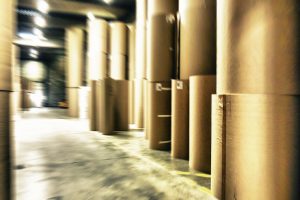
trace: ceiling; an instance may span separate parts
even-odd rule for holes
[[[17,42],[21,48],[21,59],[31,59],[27,52],[32,46],[36,46],[35,48],[39,50],[40,54],[39,59],[51,59],[51,56],[64,55],[64,42],[65,28],[72,26],[78,26],[84,28],[86,27],[87,14],[91,13],[96,17],[105,19],[109,21],[116,21],[114,20],[123,21],[129,23],[134,21],[135,15],[135,0],[46,0],[49,5],[49,9],[46,15],[37,10],[37,4],[38,0],[19,0],[17,8],[17,37],[19,37],[20,33],[32,33],[33,28],[35,28],[34,17],[37,16],[42,16],[47,22],[47,26],[41,29],[45,38],[47,38],[48,43],[54,42],[59,45],[51,45],[47,46],[45,41],[44,45],[33,44],[27,41],[20,41],[24,39],[19,38]]]

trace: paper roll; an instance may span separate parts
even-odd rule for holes
[[[211,167],[211,95],[216,92],[216,75],[204,75],[202,76],[191,76],[190,81],[189,112],[189,150],[189,155],[190,159],[189,162],[189,166],[193,169],[207,173],[210,173]]]
[[[176,72],[175,59],[175,29],[176,23],[174,17],[174,21],[170,21],[166,15],[155,15],[150,18],[148,26],[147,37],[148,44],[147,45],[147,79],[150,81],[165,81],[174,78]]]
[[[115,55],[113,54],[128,55],[127,48],[127,28],[125,24],[121,22],[113,22],[111,23],[110,24],[110,54]]]
[[[139,26],[146,26],[147,14],[147,0],[136,0],[136,25]]]
[[[80,88],[67,88],[68,105],[68,113],[70,117],[75,118],[79,118],[79,92]]]
[[[100,132],[107,135],[112,134],[115,129],[115,125],[114,120],[115,120],[114,111],[114,83],[112,79],[108,78],[101,80],[98,81],[98,88],[99,92],[98,101],[98,112],[99,128],[98,128]]]
[[[89,20],[88,23],[88,43],[89,53],[97,52],[97,54],[102,53],[108,53],[108,32],[109,28],[108,23],[107,21],[100,19],[96,19],[92,20]]]
[[[175,158],[184,159],[189,160],[189,80],[172,80],[172,108],[171,133],[172,137],[171,142],[171,156]]]
[[[209,3],[211,2],[208,2],[212,0],[207,1],[208,0],[179,0],[179,12],[182,12],[188,9],[193,8],[199,8],[199,9],[204,6],[205,6]],[[214,1],[216,0],[213,0]]]
[[[97,81],[91,80],[89,86],[90,84],[89,98],[88,111],[89,119],[90,131],[95,131],[99,130],[99,124],[98,126],[99,121],[98,116],[98,112],[97,108],[99,105],[99,104],[97,100],[97,95],[98,91]]]
[[[123,55],[111,55],[110,60],[110,77],[115,80],[125,80],[127,75],[126,70],[127,65],[125,64],[127,63],[126,61],[127,57]]]
[[[129,83],[129,124],[134,124],[135,122],[134,118],[135,108],[135,93],[134,88],[135,88],[134,84],[135,84],[134,80],[130,80]]]
[[[155,15],[170,14],[176,14],[176,13],[178,10],[178,0],[149,0],[147,1],[148,5],[148,20]]]
[[[222,164],[222,169],[216,168],[218,172],[217,175],[223,177],[213,177],[212,186],[213,192],[223,199],[263,199],[267,200],[280,199],[298,199],[300,182],[299,175],[300,166],[299,161],[300,150],[299,139],[300,100],[299,96],[242,94],[240,95],[218,95],[215,99],[215,120],[213,120],[213,136],[217,137],[218,143],[213,143],[213,158],[220,162],[215,164]],[[219,153],[221,148],[223,153]],[[214,152],[217,148],[217,153]]]
[[[128,75],[128,79],[130,80],[134,80],[135,78],[135,53],[136,43],[135,45],[136,39],[136,30],[134,25],[129,25],[128,28],[128,62],[129,70]]]
[[[11,137],[12,133],[11,128],[11,123],[10,118],[11,120],[10,111],[10,93],[8,92],[0,92],[0,199],[10,199],[11,192],[10,187],[11,189],[11,165],[12,159],[10,151],[10,144],[12,141]]]
[[[147,130],[149,138],[149,145],[150,149],[161,150],[170,150],[171,142],[171,81],[166,81],[164,82],[148,82],[148,106],[147,110],[148,122],[148,128]]]
[[[207,2],[200,7],[186,9],[180,12],[180,17],[181,21],[180,26],[180,79],[189,79],[189,76],[194,75],[209,75],[216,74],[216,0],[209,1],[204,1]]]
[[[144,80],[142,79],[136,79],[135,82],[135,124],[137,128],[144,128],[144,88],[143,83],[144,85]]]
[[[300,94],[300,68],[298,67],[300,60],[299,54],[300,46],[299,12],[300,1],[296,0],[279,0],[275,2],[264,0],[258,1],[246,0],[242,3],[237,0],[230,1],[222,0],[218,2],[218,59],[217,63],[218,69],[218,94],[236,93],[261,94],[277,94],[296,95]]]
[[[146,50],[147,46],[146,27],[137,27],[136,30],[136,61],[135,78],[137,79],[141,79],[146,78]]]
[[[144,103],[143,101],[144,105],[144,127],[145,139],[148,139],[149,137],[149,127],[148,112],[147,114],[149,105],[148,98],[148,83],[149,81],[145,79],[143,81],[143,87]]]
[[[67,86],[70,87],[78,87],[82,85],[82,79],[83,59],[84,35],[83,30],[79,28],[73,28],[68,28],[66,32],[66,40],[67,60],[67,69],[66,73],[67,81]]]
[[[114,118],[114,131],[128,131],[129,127],[129,118],[128,120],[129,114],[129,98],[128,94],[129,86],[129,81],[125,80],[114,80],[113,83],[114,87],[113,91],[114,95],[114,114],[113,112]]]

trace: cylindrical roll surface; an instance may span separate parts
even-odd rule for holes
[[[135,124],[137,128],[144,128],[144,103],[143,105],[144,99],[144,79],[136,79],[135,82],[135,117]]]
[[[211,169],[211,95],[216,93],[216,75],[203,75],[201,76],[190,76],[190,85],[189,114],[189,132],[190,130],[189,139],[189,154],[190,158],[189,162],[189,166],[193,169],[209,173]]]
[[[130,80],[129,83],[129,124],[134,124],[135,122],[134,118],[135,108],[135,95],[134,86],[135,82],[134,80]]]
[[[171,81],[166,81],[164,82],[148,82],[148,106],[147,110],[148,120],[148,129],[149,143],[150,149],[161,150],[170,150],[171,142]]]
[[[174,77],[176,69],[175,62],[175,37],[175,26],[176,22],[173,20],[170,21],[166,15],[162,14],[163,15],[156,15],[149,18],[149,22],[148,26],[147,35],[147,79],[150,81],[164,81],[172,79]]]
[[[216,73],[216,0],[211,0],[209,1],[205,1],[197,7],[189,7],[185,9],[180,9],[180,17],[181,21],[180,26],[180,79],[188,79],[192,75],[210,75]]]
[[[80,88],[67,88],[68,105],[68,112],[70,117],[77,118],[79,117],[79,92]]]
[[[176,158],[185,159],[189,160],[189,80],[172,80],[172,113],[171,126],[172,124],[171,131],[171,153],[172,157]]]
[[[237,93],[266,94],[286,94],[291,95],[296,94],[300,94],[300,68],[298,67],[300,62],[299,52],[300,48],[300,30],[299,26],[300,14],[300,1],[296,0],[279,0],[275,1],[263,0],[246,0],[242,2],[238,0],[220,0],[218,3],[218,49],[218,94]]]
[[[147,1],[148,5],[148,9],[147,13],[148,15],[148,19],[155,15],[167,14],[171,14],[171,13],[175,14],[178,10],[178,0],[149,0]]]
[[[114,101],[114,114],[113,112],[114,118],[114,131],[128,131],[129,127],[129,118],[128,120],[129,114],[129,98],[128,93],[129,85],[129,81],[125,80],[114,80]]]
[[[243,95],[219,95],[216,110],[217,119],[223,120],[222,124],[226,124],[225,127],[214,124],[216,133],[221,141],[219,148],[222,148],[222,179],[222,190],[222,199],[255,199],[274,200],[299,199],[300,173],[300,165],[299,161],[300,151],[300,126],[299,122],[300,116],[300,100],[299,96],[272,95],[264,95],[247,94]],[[212,187],[216,187],[214,181]]]
[[[114,54],[116,55],[111,55],[110,60],[110,76],[112,79],[119,80],[125,80],[126,78],[126,61],[127,57],[123,55],[119,55]]]
[[[89,119],[90,131],[97,131],[98,129],[98,114],[97,107],[99,106],[97,102],[97,92],[98,94],[97,87],[97,81],[93,80],[91,80],[89,85],[90,85],[89,97],[88,110]]]
[[[0,199],[9,199],[11,198],[10,194],[11,174],[11,162],[10,143],[12,142],[11,137],[12,132],[11,131],[11,126],[10,128],[11,123],[10,118],[11,120],[10,105],[10,92],[0,92]]]
[[[125,24],[126,23],[118,22],[113,22],[111,23],[110,24],[110,54],[113,55],[118,54],[122,55],[126,55],[128,54],[127,50],[127,28]]]
[[[98,95],[99,93],[98,100],[98,113],[99,127],[99,131],[104,134],[113,134],[114,128],[115,130],[115,126],[114,119],[115,121],[114,114],[114,85],[113,80],[109,78],[104,78],[106,79],[100,80],[98,82]]]
[[[136,45],[135,47],[136,34],[136,30],[134,25],[129,25],[128,28],[128,67],[129,65],[128,74],[128,79],[130,80],[134,80],[135,78],[135,51]]]
[[[145,139],[148,139],[149,137],[149,126],[148,113],[147,113],[149,105],[148,102],[148,83],[149,81],[145,79],[144,78],[143,82],[144,104],[144,127]]]

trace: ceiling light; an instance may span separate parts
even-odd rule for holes
[[[107,4],[109,4],[113,2],[113,0],[102,0]]]
[[[37,8],[40,12],[44,13],[48,13],[49,8],[49,4],[44,0],[39,0],[37,3]]]
[[[34,58],[38,58],[38,55],[30,53],[30,55],[29,53],[30,57]]]
[[[41,27],[45,27],[46,25],[46,20],[41,16],[35,16],[34,18],[34,22],[37,26]]]
[[[30,54],[37,55],[39,55],[39,52],[35,49],[30,49]]]
[[[96,19],[93,13],[92,12],[88,12],[87,15],[88,18],[93,21],[94,20]]]
[[[33,31],[33,33],[37,36],[42,37],[43,36],[43,32],[39,29],[38,28],[34,28]]]

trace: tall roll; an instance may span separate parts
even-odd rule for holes
[[[89,86],[90,84],[89,98],[88,109],[89,121],[90,131],[95,131],[99,130],[98,127],[99,127],[98,122],[99,124],[98,116],[98,112],[97,107],[99,106],[97,102],[98,102],[97,99],[98,99],[97,96],[98,91],[97,81],[95,80],[91,80]]]
[[[79,87],[77,88],[67,88],[68,107],[68,113],[70,117],[77,118],[79,117],[80,108],[79,101],[79,93],[80,89]]]
[[[134,86],[135,88],[134,84],[135,84],[134,80],[130,80],[129,83],[129,124],[134,124],[135,122],[134,116],[135,108],[135,95]]]
[[[147,34],[147,42],[148,40],[147,49],[147,79],[150,81],[165,81],[174,78],[176,72],[175,61],[175,27],[176,23],[175,20],[175,16],[168,16],[164,14],[160,15],[151,16],[149,19]]]
[[[278,199],[299,199],[300,173],[300,165],[299,161],[300,149],[299,139],[300,127],[299,123],[300,115],[300,96],[240,94],[242,95],[218,95],[215,116],[219,123],[213,123],[214,136],[219,137],[220,142],[214,144],[213,149],[218,149],[222,148],[222,173],[218,173],[219,176],[216,182],[212,181],[212,187],[213,191],[219,191],[218,194],[221,199],[261,199],[269,200]],[[220,122],[227,126],[219,126]]]
[[[144,89],[143,83],[144,85],[144,80],[142,79],[136,79],[135,82],[135,117],[134,115],[135,123],[137,128],[144,128],[144,91],[143,87]]]
[[[113,89],[114,97],[113,101],[114,105],[114,114],[113,112],[114,118],[114,130],[117,131],[128,131],[129,127],[129,98],[128,94],[129,90],[129,81],[125,80],[114,80],[113,83]]]
[[[127,76],[126,69],[126,61],[127,57],[123,55],[115,54],[116,55],[111,55],[110,60],[110,76],[112,79],[119,80],[125,80]]]
[[[11,118],[10,107],[10,92],[0,92],[0,175],[1,173],[0,180],[0,199],[11,199],[11,192],[10,188],[11,184],[11,161],[10,144],[12,140],[11,137],[12,132],[11,131],[11,126],[10,128],[11,123],[10,118]]]
[[[190,133],[189,138],[189,154],[190,158],[189,162],[189,166],[193,169],[205,172],[210,174],[211,168],[211,95],[216,93],[216,75],[204,75],[202,76],[190,76],[190,91],[189,106],[190,104],[189,113],[189,129]]]
[[[148,102],[149,104],[148,95],[148,83],[149,81],[145,79],[143,81],[143,89],[144,95],[143,93],[144,99],[144,120],[143,124],[144,122],[144,127],[145,139],[148,139],[149,137],[149,129],[148,110],[149,106]]]
[[[236,93],[263,94],[281,94],[292,95],[300,93],[300,68],[298,67],[300,62],[299,52],[300,48],[300,31],[299,27],[300,11],[299,12],[300,2],[297,0],[278,0],[275,2],[267,0],[246,0],[242,2],[235,0],[222,0],[218,2],[218,65],[218,88],[217,90],[219,94]]]
[[[149,0],[147,1],[148,5],[148,10],[147,12],[148,18],[149,20],[152,16],[156,15],[169,14],[173,13],[174,15],[178,10],[178,0]]]
[[[180,15],[180,79],[188,79],[192,75],[209,75],[216,74],[216,0],[204,1],[197,1],[200,3],[192,3],[196,1],[188,0],[190,1],[181,0],[179,5]],[[185,1],[185,3],[181,2]]]
[[[110,50],[110,54],[113,55],[117,54],[124,55],[128,55],[127,42],[127,28],[125,24],[126,23],[118,22],[113,22],[111,23],[110,24],[110,47],[109,45]]]
[[[98,120],[99,126],[98,130],[102,133],[106,135],[114,134],[113,133],[114,129],[115,131],[115,127],[114,120],[115,120],[114,115],[114,85],[113,80],[109,78],[104,78],[106,79],[100,80],[98,82],[98,105]]]
[[[172,80],[172,102],[171,135],[171,156],[175,158],[184,159],[189,160],[189,80]]]
[[[166,81],[164,82],[148,82],[148,106],[147,110],[148,120],[148,129],[149,145],[150,149],[161,150],[170,150],[171,142],[171,85],[171,81]]]

